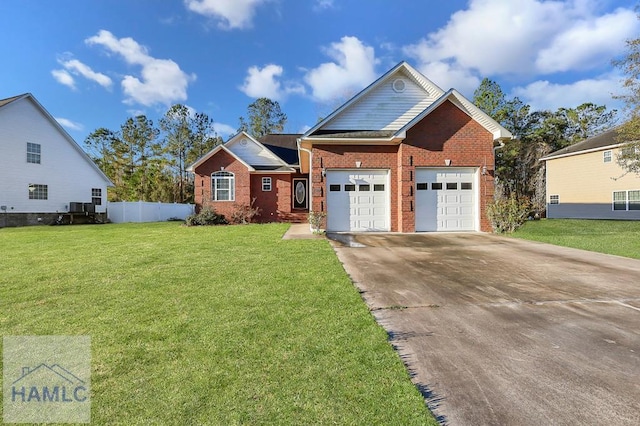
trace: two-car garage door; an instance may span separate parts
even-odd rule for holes
[[[413,183],[413,192],[415,196],[415,231],[474,231],[478,229],[477,186],[477,168],[448,168],[416,168]],[[328,170],[326,174],[327,208],[327,231],[390,231],[390,179],[388,170],[358,169],[356,170]]]

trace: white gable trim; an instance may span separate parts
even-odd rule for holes
[[[493,134],[494,140],[503,140],[512,138],[512,134],[506,129],[481,110],[468,100],[455,89],[450,89],[428,107],[421,113],[403,127],[397,134],[406,135],[406,132],[449,99],[453,104],[472,118],[487,130]]]
[[[201,165],[217,153],[222,150],[231,156],[246,167],[250,171],[255,171],[255,169],[223,145],[218,145],[198,160],[193,164],[187,168],[187,171],[194,172],[196,168]]]
[[[226,143],[226,147],[230,147],[234,145],[240,141],[244,138],[247,138],[265,152],[266,152],[268,156],[274,160],[282,166],[286,167],[293,172],[294,170],[283,160],[260,142],[247,133],[243,131],[230,138]]]
[[[386,82],[392,75],[397,73],[402,69],[420,86],[427,92],[435,97],[441,96],[444,92],[441,88],[421,74],[407,63],[403,61],[387,72],[330,114],[330,115],[303,134],[301,139],[306,139],[315,132],[325,126],[341,113],[345,110],[349,108],[360,100],[365,96]]]
[[[59,123],[37,100],[31,93],[27,93],[18,97],[12,101],[0,106],[0,108],[6,108],[15,103],[25,100],[30,100],[43,115],[59,132],[80,155],[84,160],[90,164],[94,171],[98,173],[101,178],[106,182],[107,186],[115,186],[98,166]]]

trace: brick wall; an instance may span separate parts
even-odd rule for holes
[[[250,173],[246,166],[239,162],[225,151],[221,150],[195,169],[195,200],[197,212],[205,205],[212,207],[217,213],[222,214],[229,218],[236,207],[235,204],[249,204],[251,200],[250,187]],[[211,173],[221,171],[223,166],[225,171],[234,173],[235,177],[235,201],[213,201],[211,191]]]
[[[356,161],[361,161],[361,168],[390,169],[391,195],[390,205],[391,215],[390,231],[415,232],[415,204],[414,183],[416,167],[445,167],[445,159],[451,160],[451,167],[471,167],[481,169],[485,165],[489,173],[480,176],[479,201],[481,231],[491,231],[486,214],[486,206],[493,198],[493,138],[491,133],[450,102],[447,101],[409,130],[406,138],[400,146],[322,145],[315,145],[313,149],[312,180],[313,210],[326,212],[326,198],[325,183],[321,173],[322,168],[356,168]]]
[[[398,230],[398,220],[397,197],[392,197],[397,191],[397,168],[398,146],[391,146],[327,145],[314,145],[313,150],[312,180],[313,206],[313,211],[326,211],[326,195],[324,178],[321,173],[322,168],[328,169],[337,168],[345,168],[356,169],[356,161],[361,162],[361,169],[390,169],[391,196],[391,230]]]
[[[305,222],[308,211],[308,209],[293,209],[292,190],[292,184],[293,178],[302,177],[307,178],[307,175],[293,174],[277,174],[251,174],[251,198],[255,197],[255,201],[254,206],[260,208],[260,214],[256,219],[257,222]],[[272,186],[270,191],[262,191],[262,177],[271,177]]]
[[[415,167],[445,167],[445,159],[451,160],[450,167],[471,167],[481,169],[486,165],[487,173],[480,176],[479,182],[480,186],[479,191],[480,227],[482,231],[490,232],[491,228],[486,212],[487,204],[493,200],[494,190],[494,170],[493,135],[478,123],[450,102],[446,101],[438,108],[409,130],[400,150],[402,167],[404,172],[402,185],[404,194],[408,194],[412,182],[406,181],[407,171],[412,171],[415,177]],[[414,212],[403,211],[404,219],[402,232],[415,232],[415,221]],[[409,165],[412,159],[413,166]],[[415,196],[408,199],[414,200]]]

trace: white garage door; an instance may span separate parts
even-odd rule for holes
[[[415,211],[416,231],[477,231],[477,170],[470,168],[448,168],[444,169],[430,168],[416,169],[416,181],[415,194],[416,206]]]
[[[326,175],[327,205],[327,231],[389,231],[389,209],[390,190],[389,185],[388,170],[327,170]]]

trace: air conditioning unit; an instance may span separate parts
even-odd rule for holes
[[[84,212],[87,213],[95,213],[95,204],[91,203],[84,203]]]
[[[72,213],[80,213],[84,212],[83,205],[83,203],[81,202],[70,202],[69,205],[69,212]]]

